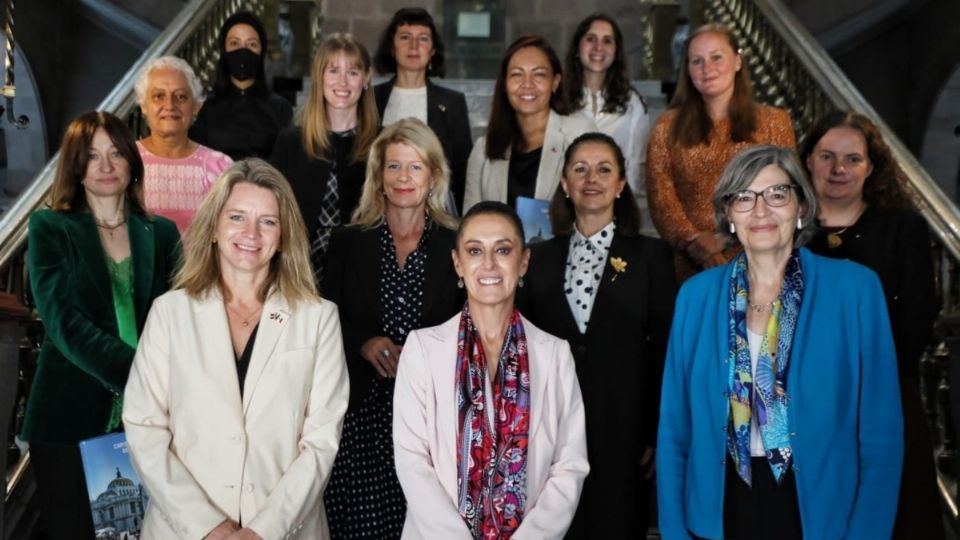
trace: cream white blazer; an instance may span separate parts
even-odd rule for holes
[[[159,296],[149,314],[126,386],[123,416],[132,461],[150,496],[142,531],[142,539],[200,539],[228,517],[255,531],[266,540],[285,538],[321,539],[329,536],[321,497],[334,461],[348,398],[348,383],[337,307],[329,301],[301,302],[291,308],[280,295],[271,295],[264,304],[241,398],[225,308],[220,293],[211,293],[199,300],[191,298],[181,289]]]
[[[408,506],[402,540],[473,539],[457,508],[457,409],[454,396],[457,338],[460,314],[441,325],[411,332],[402,350],[395,388],[393,428],[396,469]],[[583,482],[589,470],[587,458],[584,408],[572,356],[567,342],[541,331],[524,318],[523,323],[528,344],[531,386],[531,412],[527,468],[526,506],[523,520],[513,537],[517,540],[562,538],[569,526],[578,504]]]
[[[534,198],[548,200],[552,198],[561,178],[565,151],[573,140],[584,133],[598,131],[594,121],[580,115],[562,116],[551,110],[548,119],[537,177]],[[509,162],[511,148],[507,149],[505,159],[490,160],[485,156],[486,136],[481,136],[474,145],[468,160],[465,184],[464,213],[475,204],[481,201],[494,200],[507,203]]]

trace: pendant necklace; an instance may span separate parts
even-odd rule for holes
[[[240,319],[240,323],[244,328],[248,327],[250,322],[261,310],[263,306],[259,306],[253,311],[245,316],[244,316],[236,310],[227,304],[225,304],[229,312],[233,313],[236,317]]]
[[[126,223],[126,216],[123,216],[119,222],[112,224],[105,220],[94,217],[94,220],[97,227],[106,230],[109,234],[112,240],[115,230],[122,226]]]
[[[862,215],[866,208],[866,204],[857,214],[850,224],[840,229],[827,234],[827,244],[829,249],[834,249],[838,248],[843,244],[843,240],[842,236],[848,229],[856,224]]]

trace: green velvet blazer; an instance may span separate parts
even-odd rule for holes
[[[89,212],[71,213],[40,210],[30,217],[27,258],[31,289],[45,329],[36,375],[30,394],[21,438],[28,441],[67,445],[105,433],[114,396],[123,392],[135,351],[119,338],[111,286],[104,250],[93,217]],[[173,221],[157,216],[147,217],[128,212],[127,222],[133,269],[133,290],[138,332],[142,329],[153,300],[169,288],[171,276],[180,259],[180,238]]]

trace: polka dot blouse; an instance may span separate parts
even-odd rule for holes
[[[615,227],[614,221],[610,223],[589,238],[583,236],[575,227],[570,239],[570,246],[566,266],[564,287],[568,303],[581,333],[586,333],[594,301],[608,255]]]

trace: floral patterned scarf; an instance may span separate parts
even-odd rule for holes
[[[768,462],[778,484],[790,467],[792,452],[789,436],[786,376],[794,334],[803,294],[803,276],[798,252],[794,251],[787,264],[780,296],[773,303],[760,349],[755,381],[752,375],[752,364],[747,335],[748,284],[746,255],[742,253],[736,258],[730,285],[729,322],[729,390],[730,408],[727,447],[738,474],[747,484],[751,485],[750,437],[751,417],[756,417]]]
[[[455,393],[458,412],[457,467],[458,473],[458,509],[475,539],[509,539],[522,521],[525,507],[526,468],[530,413],[530,387],[527,343],[519,312],[515,309],[509,323],[495,379],[490,382],[494,423],[488,422],[486,397],[487,363],[481,340],[469,312],[469,306],[465,305],[461,315],[458,337]]]

